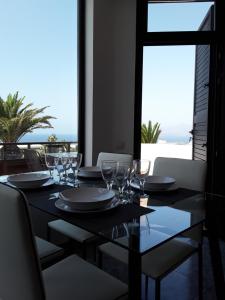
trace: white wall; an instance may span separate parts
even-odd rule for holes
[[[85,138],[86,142],[86,166],[96,162],[97,155],[100,151],[123,153],[132,153],[133,147],[134,98],[135,76],[135,56],[136,22],[136,0],[87,0],[87,6],[86,13],[88,17],[86,24],[86,86],[86,134]]]
[[[158,157],[172,157],[177,158],[192,159],[192,143],[184,144],[180,145],[180,144],[159,143],[157,144],[141,144],[141,158],[143,159],[147,159],[151,161],[151,166],[150,173],[152,173],[155,158]]]

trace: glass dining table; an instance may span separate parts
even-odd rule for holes
[[[175,192],[157,196],[153,194],[148,198],[139,200],[139,195],[135,191],[135,200],[131,203],[121,205],[111,210],[99,213],[85,214],[80,215],[75,213],[64,212],[56,207],[55,203],[58,198],[59,192],[64,190],[74,188],[68,182],[63,185],[56,183],[48,187],[31,190],[24,190],[24,193],[27,198],[29,205],[44,212],[54,216],[81,228],[121,247],[128,250],[129,255],[128,264],[128,287],[129,299],[141,299],[141,277],[142,271],[141,264],[142,256],[172,239],[177,237],[192,228],[204,222],[205,218],[204,210],[200,209],[195,209],[192,211],[186,211],[167,206],[171,203],[178,203],[189,198],[204,201],[204,195],[191,191],[181,189]],[[86,180],[82,179],[79,185],[90,187],[105,187],[103,181],[99,180]],[[164,197],[166,206],[156,205],[152,206],[153,200],[158,197]],[[1,176],[0,181],[7,181],[7,176]]]

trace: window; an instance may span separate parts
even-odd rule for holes
[[[212,2],[206,2],[184,3],[160,3],[150,2],[148,5],[148,32],[157,32],[180,31],[197,31],[199,28],[205,16],[212,5]],[[207,30],[211,30],[209,27]]]
[[[194,140],[194,148],[192,148],[191,138],[196,138],[189,133],[195,133],[194,126],[195,112],[198,113],[193,105],[198,97],[198,106],[201,105],[199,95],[196,91],[197,68],[201,68],[204,62],[206,72],[209,80],[210,69],[211,49],[209,46],[213,43],[214,33],[209,31],[214,31],[214,1],[198,1],[194,2],[190,1],[183,3],[179,1],[175,1],[163,3],[160,1],[144,1],[139,7],[137,53],[136,84],[136,100],[134,134],[135,138],[134,147],[134,155],[137,157],[147,158],[145,153],[151,153],[156,156],[168,156],[188,158],[205,159],[207,151],[205,149],[199,157],[199,143],[205,147],[207,138],[207,120],[208,102],[210,95],[208,86],[208,82],[204,82],[204,86],[199,88],[204,89],[205,101],[204,113],[206,125],[204,128],[204,141]],[[181,144],[188,144],[189,150],[183,154],[173,150],[171,153],[159,153],[159,151],[145,151],[146,146],[143,141],[141,131],[142,124],[148,125],[148,121],[152,121],[152,125],[159,123],[161,132],[157,141],[162,143]],[[201,56],[201,62],[197,59],[196,51],[205,54]],[[207,56],[205,51],[205,44],[207,48]]]
[[[1,47],[0,62],[1,66],[0,81],[0,97],[5,101],[9,94],[15,95],[18,91],[18,98],[23,98],[23,106],[33,102],[33,108],[39,108],[46,107],[44,111],[40,116],[45,115],[55,117],[50,120],[52,128],[43,129],[43,128],[36,129],[12,140],[8,139],[9,142],[40,143],[50,141],[62,141],[77,142],[77,129],[78,125],[77,108],[77,5],[78,0],[57,1],[51,0],[29,1],[31,0],[10,0],[8,1],[1,1],[0,8],[0,31]],[[0,142],[4,142],[1,137]]]

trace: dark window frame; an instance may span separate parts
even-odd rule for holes
[[[77,0],[77,9],[78,13],[77,18],[77,70],[77,99],[78,111],[78,152],[83,153],[82,166],[85,160],[85,127],[85,9],[86,3],[85,5],[86,0]]]
[[[135,82],[134,128],[134,139],[133,150],[134,158],[140,158],[141,148],[141,132],[142,110],[142,85],[143,77],[142,79],[143,65],[143,48],[147,46],[192,45],[205,45],[203,44],[215,45],[219,43],[222,37],[222,32],[223,18],[221,1],[206,0],[208,1],[200,0],[160,0],[141,0],[137,2],[136,29],[136,59]],[[147,32],[148,16],[148,2],[163,3],[178,3],[201,2],[212,2],[215,6],[215,31],[202,31],[160,32]]]

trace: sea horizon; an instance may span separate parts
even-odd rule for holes
[[[67,133],[62,134],[64,133],[57,134],[59,133],[43,134],[37,134],[33,133],[31,134],[27,134],[23,137],[21,139],[19,142],[24,142],[22,143],[31,142],[46,142],[48,141],[48,137],[54,134],[55,135],[56,135],[58,143],[59,142],[64,141],[73,142],[77,142],[78,140],[77,134]],[[184,144],[188,144],[190,141],[190,136],[185,136],[167,135],[163,135],[162,137],[160,136],[158,140],[159,144],[161,142],[171,143]]]
[[[68,133],[62,134],[55,133],[47,134],[38,134],[32,133],[34,134],[27,134],[21,138],[19,142],[25,143],[26,142],[48,142],[48,140],[49,136],[54,135],[57,137],[57,142],[67,141],[70,142],[77,142],[77,135],[75,134],[66,134]]]

